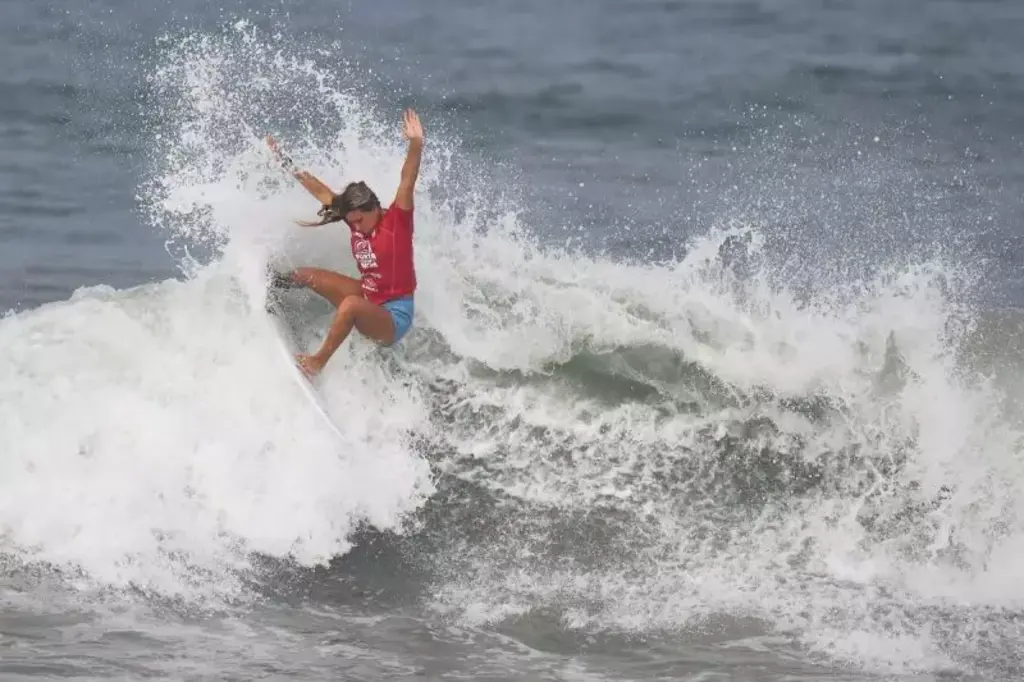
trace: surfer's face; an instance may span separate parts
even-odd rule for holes
[[[355,209],[347,213],[345,217],[346,223],[353,229],[365,235],[369,235],[380,221],[381,213],[381,209],[376,207],[369,210]]]

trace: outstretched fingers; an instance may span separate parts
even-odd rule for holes
[[[410,140],[423,140],[423,130],[422,125],[418,116],[414,110],[410,108],[405,110],[403,115],[404,123],[404,132],[406,137]]]

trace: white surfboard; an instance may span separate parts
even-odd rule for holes
[[[323,399],[315,387],[306,376],[297,363],[296,356],[299,352],[293,333],[283,318],[284,313],[279,304],[269,300],[266,308],[267,316],[279,345],[286,368],[302,391],[310,404],[319,414],[326,425],[341,439],[342,434],[330,417]]]

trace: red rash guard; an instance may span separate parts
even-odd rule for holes
[[[384,213],[379,223],[369,237],[351,229],[351,249],[361,276],[363,296],[371,302],[378,305],[388,301],[413,294],[416,287],[413,253],[413,212],[401,209],[394,202]]]

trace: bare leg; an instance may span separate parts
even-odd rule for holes
[[[352,296],[362,298],[361,281],[329,270],[319,268],[301,267],[292,272],[287,277],[291,282],[312,289],[315,293],[328,300],[334,307],[339,307],[346,298]]]
[[[362,334],[380,343],[389,344],[393,341],[395,330],[390,314],[386,309],[370,302],[361,297],[349,296],[339,306],[321,348],[313,355],[298,355],[299,364],[309,377],[318,373],[344,341],[354,327]]]

